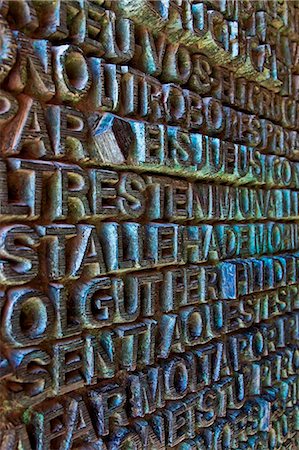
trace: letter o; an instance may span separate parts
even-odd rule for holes
[[[3,310],[2,333],[5,340],[10,343],[17,346],[24,346],[38,343],[53,336],[55,324],[55,309],[53,304],[49,298],[41,292],[36,290],[20,289],[11,289],[8,293],[8,297]]]
[[[203,314],[200,309],[192,308],[186,308],[181,311],[180,315],[182,324],[184,344],[193,346],[202,342],[202,337],[204,330],[204,319]]]
[[[222,131],[224,125],[223,116],[223,108],[221,102],[211,97],[209,98],[204,98],[203,100],[205,117],[206,123],[207,131],[213,132],[217,132]]]
[[[54,59],[53,63],[54,73],[54,78],[58,97],[62,101],[70,102],[76,104],[87,95],[91,85],[91,73],[85,56],[79,47],[68,45],[63,45],[58,47],[53,47],[53,53]]]
[[[202,333],[203,329],[203,327],[202,318],[199,312],[195,311],[189,315],[188,326],[188,328],[189,334],[192,339],[196,339],[200,337]]]
[[[72,86],[75,90],[81,91],[85,89],[88,82],[89,76],[87,64],[85,60],[84,55],[78,51],[72,50],[65,53],[64,62],[64,74],[65,78],[68,82],[68,84]]]
[[[179,358],[173,360],[166,364],[164,368],[165,386],[165,392],[167,399],[178,399],[183,397],[188,392],[189,386],[189,375],[188,370],[186,364],[184,360]]]
[[[252,336],[252,351],[255,357],[258,357],[262,355],[264,350],[265,344],[264,338],[263,334],[259,331],[258,331],[253,335]]]
[[[284,185],[289,186],[292,180],[292,169],[290,161],[289,161],[286,159],[284,159],[281,164],[281,178]]]
[[[280,224],[274,223],[271,228],[270,233],[271,244],[272,250],[275,253],[281,250],[282,242],[282,230]]]

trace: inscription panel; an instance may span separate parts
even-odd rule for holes
[[[0,450],[196,450],[299,449],[299,227],[299,2],[283,0],[153,0],[54,0],[1,0],[0,5],[0,340]]]

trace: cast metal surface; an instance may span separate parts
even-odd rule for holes
[[[0,450],[198,450],[299,449],[299,354],[298,345],[299,325],[299,2],[282,0],[161,0],[72,0],[68,1],[0,0],[0,250]]]

